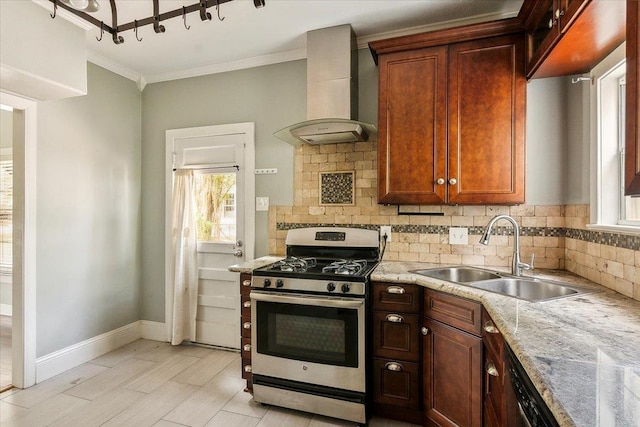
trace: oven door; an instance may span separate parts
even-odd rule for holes
[[[288,294],[251,291],[252,309],[252,374],[360,392],[365,392],[365,298],[353,299],[310,295]]]

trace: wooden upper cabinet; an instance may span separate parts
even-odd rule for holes
[[[504,22],[493,22],[373,42],[369,45],[379,66],[379,109],[378,202],[386,204],[518,204],[524,202],[524,131],[526,84],[524,74],[524,36],[517,20],[504,20]]]
[[[527,78],[540,78],[585,73],[603,59],[625,40],[625,2],[617,0],[525,0],[520,14],[527,33]]]
[[[479,40],[451,45],[449,49],[448,124],[448,191],[448,202],[452,204],[511,204],[524,203],[525,165],[525,111],[526,81],[524,77],[524,39],[520,36],[507,36],[484,40]]]
[[[638,0],[627,0],[627,14],[626,77],[626,120],[625,177],[625,195],[640,196],[640,137],[638,129],[640,125],[640,68],[639,64],[640,58],[640,5]]]
[[[379,61],[379,176],[379,203],[399,204],[404,203],[426,204],[431,203],[444,203],[446,199],[445,185],[437,185],[437,178],[446,178],[446,112],[446,71],[447,51],[446,47],[435,47],[382,55]]]

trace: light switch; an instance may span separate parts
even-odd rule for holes
[[[468,228],[464,227],[449,227],[449,243],[453,245],[456,244],[460,245],[464,245],[468,244]]]
[[[256,211],[268,211],[269,207],[269,197],[256,197]]]

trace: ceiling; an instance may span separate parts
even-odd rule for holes
[[[121,33],[125,40],[123,44],[115,45],[108,33],[99,41],[100,30],[91,25],[86,37],[89,60],[141,83],[162,81],[292,60],[306,58],[306,31],[349,23],[353,28],[361,48],[372,40],[428,30],[434,28],[516,16],[523,0],[266,0],[266,6],[256,10],[252,0],[234,0],[220,5],[220,15],[225,20],[219,21],[214,7],[210,8],[212,21],[202,21],[197,12],[186,15],[187,31],[181,17],[162,21],[167,31],[155,34],[152,24],[138,29],[138,42],[133,30]],[[116,0],[119,25],[153,16],[153,4],[151,0]],[[160,0],[160,13],[196,4],[198,0]],[[102,8],[92,15],[111,26],[111,8],[108,0],[98,0]]]

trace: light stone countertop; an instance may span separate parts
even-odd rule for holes
[[[372,274],[371,280],[396,283],[412,283],[481,302],[524,367],[561,427],[640,427],[640,303],[566,271],[536,270],[524,275],[559,281],[594,289],[599,292],[568,298],[533,303],[416,274],[409,271],[443,266],[434,264],[399,262],[381,262]],[[509,269],[495,269],[508,273]]]
[[[283,256],[264,256],[259,258],[244,262],[233,265],[228,268],[229,271],[243,273],[251,273],[253,270],[267,265],[278,261],[284,258]]]

